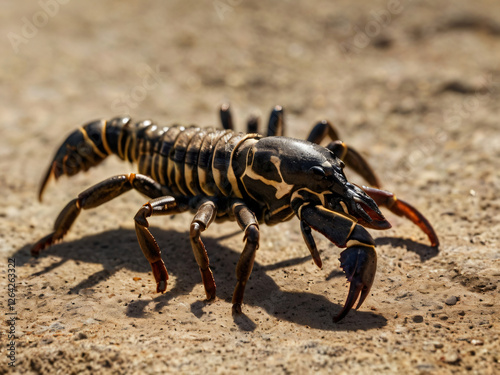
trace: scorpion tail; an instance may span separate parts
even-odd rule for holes
[[[58,150],[55,155],[41,183],[38,196],[40,201],[49,180],[53,177],[57,180],[62,175],[72,176],[83,170],[85,171],[101,162],[109,155],[113,153],[117,154],[123,158],[120,154],[121,139],[126,140],[127,137],[122,136],[125,125],[129,123],[130,119],[125,117],[120,118],[115,118],[109,121],[100,120],[89,123],[71,133]]]

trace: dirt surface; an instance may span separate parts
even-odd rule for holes
[[[35,373],[334,373],[435,374],[458,373],[487,374],[500,373],[499,313],[500,153],[500,3],[496,1],[373,1],[368,5],[361,1],[217,1],[121,2],[43,0],[39,2],[3,2],[1,15],[0,110],[0,217],[2,294],[1,311],[4,316],[1,333],[0,372]],[[156,295],[153,277],[136,241],[133,217],[145,200],[133,192],[95,210],[84,212],[63,243],[52,247],[35,260],[29,256],[30,244],[47,234],[62,207],[85,188],[109,176],[135,170],[112,157],[96,170],[50,184],[41,204],[36,200],[39,183],[52,155],[68,133],[89,120],[129,113],[135,118],[153,118],[166,126],[175,122],[218,125],[217,106],[229,100],[241,130],[246,116],[259,110],[264,120],[275,103],[285,106],[288,135],[304,139],[316,120],[327,118],[335,123],[343,139],[369,159],[386,189],[396,192],[421,210],[434,225],[442,244],[435,250],[418,228],[400,217],[386,213],[394,228],[383,232],[372,231],[378,250],[378,273],[370,296],[359,311],[353,311],[339,324],[331,322],[346,300],[347,284],[338,263],[339,250],[320,235],[315,236],[324,262],[323,270],[316,268],[301,237],[298,220],[261,229],[261,244],[245,298],[244,315],[231,316],[231,297],[235,282],[235,266],[242,248],[242,235],[236,224],[212,225],[204,234],[218,288],[218,299],[208,304],[188,240],[189,214],[151,220],[153,232],[161,246],[170,276],[168,292]],[[9,306],[8,259],[15,259],[15,305]],[[361,178],[347,169],[349,179],[362,183]],[[9,353],[15,356],[15,367],[9,367]]]

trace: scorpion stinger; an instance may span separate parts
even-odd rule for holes
[[[157,292],[166,292],[168,275],[159,245],[149,230],[149,220],[161,215],[171,215],[191,211],[194,215],[189,231],[191,247],[200,272],[207,299],[215,299],[216,285],[210,266],[209,257],[201,236],[213,221],[236,221],[244,233],[244,247],[236,267],[237,280],[232,299],[234,313],[241,313],[245,288],[251,274],[260,239],[259,224],[274,225],[298,217],[304,240],[316,265],[322,266],[321,258],[312,234],[312,228],[324,235],[335,245],[344,249],[340,255],[341,266],[350,282],[349,292],[344,307],[334,320],[341,320],[357,302],[359,308],[367,297],[375,277],[377,260],[374,241],[365,228],[386,229],[391,227],[376,204],[385,206],[395,213],[409,219],[427,234],[433,247],[440,243],[429,221],[412,206],[389,192],[350,183],[343,172],[344,164],[353,168],[373,186],[380,186],[373,171],[361,155],[338,140],[337,133],[331,124],[324,121],[315,126],[308,142],[281,136],[284,129],[283,108],[276,105],[269,118],[267,138],[255,133],[235,133],[229,106],[221,106],[220,115],[224,130],[191,126],[159,126],[151,121],[132,122],[128,116],[88,123],[70,134],[57,151],[42,182],[39,194],[40,199],[50,177],[70,176],[98,165],[110,154],[136,164],[138,172],[114,176],[94,185],[81,193],[64,207],[55,222],[53,231],[33,245],[31,254],[36,255],[63,238],[83,210],[97,207],[128,191],[135,190],[150,198],[137,212],[134,218],[138,242],[153,271]],[[318,145],[326,136],[333,140],[326,148]],[[258,120],[253,119],[248,126],[256,129]]]

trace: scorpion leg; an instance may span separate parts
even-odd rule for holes
[[[247,121],[247,133],[250,134],[258,133],[259,125],[259,118],[258,116],[254,114],[249,117]]]
[[[91,187],[79,194],[77,198],[70,201],[61,212],[55,222],[54,227],[54,231],[37,242],[31,249],[31,254],[36,256],[44,249],[61,240],[68,231],[78,216],[82,209],[87,209],[94,208],[134,188],[140,192],[150,197],[162,196],[161,185],[156,182],[149,177],[143,175],[131,173],[127,175],[120,175],[109,178]]]
[[[241,308],[246,284],[252,271],[256,253],[259,246],[259,229],[257,220],[254,214],[245,204],[240,201],[236,201],[232,206],[232,210],[240,227],[244,230],[244,236],[245,246],[237,265],[236,269],[237,283],[233,294],[232,303],[233,303],[232,312],[238,314],[242,312]]]
[[[305,221],[301,220],[300,223],[303,238],[312,256],[314,263],[320,268],[322,268],[322,261],[319,252],[318,252],[316,244],[311,232],[311,226],[307,225]]]
[[[150,263],[157,286],[157,292],[164,293],[167,287],[168,273],[161,257],[161,251],[156,241],[148,228],[149,224],[147,218],[151,216],[162,215],[170,215],[183,212],[188,209],[188,205],[178,202],[175,198],[168,196],[164,196],[152,200],[142,206],[134,217],[136,232],[139,244],[144,255]]]
[[[230,106],[227,102],[221,105],[219,112],[221,123],[224,129],[229,130],[234,130],[234,125],[233,118],[231,113]],[[247,121],[247,133],[251,134],[258,133],[259,121],[259,117],[255,115],[251,115]]]
[[[328,137],[332,140],[338,140],[339,136],[335,128],[330,122],[326,120],[322,120],[315,125],[308,136],[307,141],[319,144],[326,138]]]
[[[268,131],[267,136],[283,136],[285,124],[284,123],[284,112],[282,106],[277,105],[273,109],[270,115],[268,126]]]
[[[319,144],[327,137],[328,137],[334,141],[325,146],[335,154],[338,158],[342,160],[350,167],[363,177],[370,185],[377,187],[381,186],[379,180],[367,161],[361,156],[361,154],[351,147],[349,147],[339,139],[338,133],[330,122],[323,120],[316,124],[313,128],[307,140],[314,143]]]
[[[405,217],[417,225],[428,237],[431,243],[431,246],[435,247],[439,246],[439,240],[431,224],[417,209],[408,203],[398,198],[391,192],[363,186],[362,189],[380,206],[385,206],[392,212],[399,216]]]
[[[337,140],[330,143],[325,147],[334,153],[338,157],[342,160],[350,167],[360,175],[371,185],[376,187],[380,187],[381,185],[376,175],[373,170],[365,159],[354,149],[348,146],[341,141]]]
[[[302,204],[298,209],[297,213],[301,221],[324,235],[337,246],[346,248],[340,255],[341,266],[345,273],[350,284],[348,295],[344,306],[340,313],[333,320],[337,322],[344,318],[354,305],[359,298],[356,309],[360,307],[368,295],[372,285],[376,272],[377,258],[375,250],[375,244],[371,236],[364,228],[351,218],[336,212],[328,210],[321,206],[316,206],[308,204]]]
[[[209,266],[209,260],[207,252],[203,243],[200,237],[201,233],[206,230],[215,217],[217,212],[217,209],[213,201],[206,200],[199,208],[191,224],[190,231],[190,239],[195,258],[199,266],[200,271],[207,298],[208,300],[215,298],[216,292],[216,286],[212,272]]]
[[[223,103],[225,104],[222,104],[219,111],[221,123],[224,129],[229,130],[233,130],[233,122],[232,115],[230,109],[230,107],[228,103]]]

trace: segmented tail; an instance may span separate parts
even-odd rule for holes
[[[39,191],[39,200],[41,201],[44,190],[52,175],[56,180],[62,175],[72,176],[83,170],[84,171],[99,164],[110,154],[116,154],[124,159],[121,142],[129,137],[122,136],[127,133],[127,128],[130,122],[130,118],[126,117],[118,117],[108,121],[104,120],[100,120],[89,123],[71,133],[58,150],[55,155],[42,181]]]
[[[71,133],[56,153],[43,179],[39,192],[40,201],[44,190],[52,175],[56,180],[63,175],[72,176],[99,164],[109,155],[114,154],[123,160],[137,163],[138,173],[152,177],[174,195],[191,196],[199,195],[214,196],[220,194],[228,196],[234,192],[239,198],[241,194],[237,181],[238,173],[233,169],[234,165],[245,165],[245,161],[238,163],[232,163],[233,151],[248,139],[257,139],[261,136],[251,134],[235,133],[229,130],[215,130],[211,128],[202,129],[194,126],[187,127],[176,125],[168,127],[159,127],[148,120],[136,122],[127,117],[118,117],[108,121],[100,120],[89,123]]]

